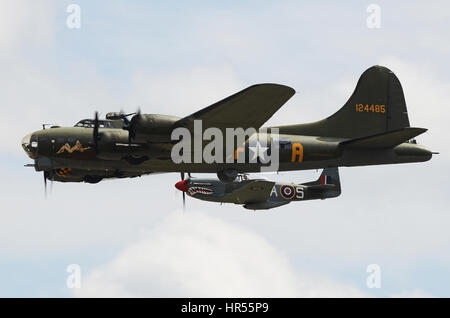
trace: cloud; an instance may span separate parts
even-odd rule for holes
[[[363,292],[353,287],[340,284],[310,273],[297,273],[285,255],[270,244],[263,237],[240,226],[209,216],[204,213],[189,212],[184,214],[177,212],[170,215],[143,235],[140,240],[128,246],[108,264],[95,268],[82,280],[82,288],[75,291],[75,296],[86,297],[258,297],[269,297],[364,296]]]

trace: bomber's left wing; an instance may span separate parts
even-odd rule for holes
[[[258,84],[249,87],[239,92],[213,104],[184,118],[181,119],[174,124],[177,126],[183,126],[192,129],[194,120],[202,120],[202,128],[216,127],[220,129],[241,127],[245,129],[252,127],[258,129],[279,109],[295,94],[295,90],[287,86],[276,84]]]

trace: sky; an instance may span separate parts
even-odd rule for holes
[[[96,297],[101,296],[178,297],[450,297],[449,164],[448,126],[450,91],[450,73],[448,33],[450,29],[450,7],[446,1],[349,1],[345,3],[304,1],[159,1],[47,1],[1,0],[0,5],[0,102],[1,107],[0,190],[2,203],[0,229],[0,297]],[[45,199],[42,174],[22,166],[31,162],[20,147],[21,138],[48,123],[71,126],[80,119],[92,117],[96,109],[102,115],[110,111],[135,111],[139,106],[144,113],[185,116],[253,84],[271,82],[291,86],[298,92],[268,121],[267,125],[303,123],[321,119],[337,111],[350,96],[361,73],[371,65],[387,66],[399,77],[404,89],[411,126],[429,128],[428,132],[418,137],[418,142],[441,154],[424,163],[384,166],[340,168],[343,195],[334,199],[293,203],[273,210],[254,212],[232,205],[220,205],[187,198],[187,211],[182,211],[182,197],[173,186],[180,178],[176,173],[102,182],[96,185],[53,183],[51,194]],[[266,175],[273,180],[299,183],[317,179],[319,172],[312,170]],[[69,4],[77,4],[80,9],[80,28],[68,28]],[[380,288],[369,288],[367,267],[373,263],[379,267]],[[379,28],[368,28],[369,4],[376,4],[380,10]],[[67,283],[72,274],[67,271],[74,263],[80,271],[80,284],[74,287]]]

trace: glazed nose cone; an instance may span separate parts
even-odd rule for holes
[[[186,192],[188,189],[189,188],[187,184],[188,182],[188,180],[182,180],[178,182],[175,185],[176,188],[181,191]]]
[[[31,138],[32,134],[29,134],[23,138],[21,142],[22,147],[28,156],[33,159],[35,158],[35,154],[37,149],[37,141],[35,141],[31,142]]]

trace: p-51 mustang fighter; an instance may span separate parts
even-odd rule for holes
[[[216,179],[205,179],[189,178],[178,182],[174,185],[178,190],[183,191],[183,203],[184,201],[184,193],[191,197],[202,200],[214,202],[242,204],[244,208],[254,210],[269,209],[285,205],[293,201],[301,201],[319,199],[333,198],[341,195],[341,189],[338,168],[325,168],[322,172],[318,180],[300,184],[290,184],[278,183],[263,179],[248,180],[245,175],[240,175],[237,181],[226,183]]]
[[[223,142],[212,145],[206,142],[217,139],[214,134],[220,133],[227,134],[230,129],[259,130],[268,119],[294,95],[294,89],[280,84],[260,84],[249,87],[214,104],[183,118],[165,115],[108,113],[105,120],[97,118],[81,120],[73,127],[54,126],[34,132],[23,138],[22,147],[34,163],[28,165],[44,173],[44,182],[48,179],[64,182],[81,182],[96,183],[106,178],[136,177],[147,174],[166,172],[215,173],[222,182],[233,182],[239,173],[259,172],[266,163],[263,158],[278,153],[277,171],[286,171],[310,169],[320,169],[328,167],[376,165],[428,161],[432,156],[432,152],[417,144],[413,138],[423,133],[428,129],[410,127],[405,100],[400,82],[393,72],[383,66],[373,66],[362,74],[352,95],[342,108],[329,117],[316,122],[274,127],[268,127],[266,133],[257,132],[233,145],[231,157]],[[180,135],[176,141],[172,135],[179,127],[192,134],[192,142],[186,143],[191,146],[178,149],[179,141],[185,141],[185,137]],[[251,138],[259,140],[266,140],[269,147],[261,146],[251,147]],[[202,155],[209,153],[217,159],[227,159],[211,161]],[[188,160],[174,161],[174,153]],[[242,154],[250,160],[238,161]],[[276,148],[270,146],[274,140],[278,141]],[[196,142],[196,136],[201,136],[201,143]]]

